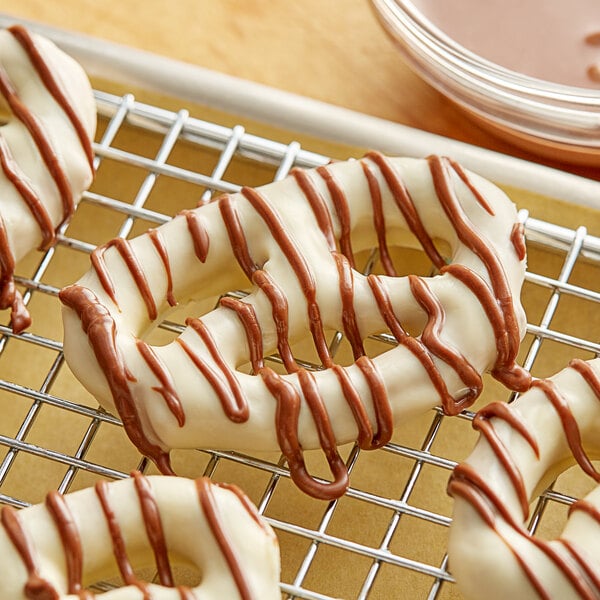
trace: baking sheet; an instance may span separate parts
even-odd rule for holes
[[[56,292],[89,269],[89,250],[124,231],[132,236],[198,202],[206,187],[172,174],[199,173],[210,178],[233,136],[281,141],[279,156],[250,151],[241,141],[216,188],[231,185],[259,185],[279,176],[286,153],[300,161],[305,147],[309,161],[360,155],[363,150],[300,135],[185,102],[192,116],[223,127],[229,137],[220,142],[182,133],[176,137],[164,166],[154,160],[177,119],[191,120],[177,110],[185,105],[175,99],[136,89],[138,100],[161,108],[173,121],[151,127],[136,114],[134,100],[121,97],[121,86],[95,80],[96,87],[116,92],[114,111],[105,102],[96,148],[101,160],[96,180],[56,248],[45,255],[33,251],[17,268],[20,284],[31,294],[29,305],[34,321],[29,333],[14,337],[2,326],[0,373],[0,501],[19,506],[39,502],[49,489],[73,490],[93,484],[99,478],[121,477],[140,467],[155,472],[133,449],[116,418],[97,411],[96,403],[72,376],[62,359],[60,309]],[[444,490],[452,466],[468,454],[476,437],[470,426],[469,414],[451,419],[433,411],[398,427],[391,444],[379,451],[359,452],[351,444],[342,450],[351,467],[351,490],[338,502],[326,503],[306,497],[293,486],[279,454],[242,455],[223,452],[181,451],[173,453],[176,472],[195,477],[206,473],[217,480],[237,483],[245,490],[276,529],[282,549],[282,589],[286,598],[460,598],[445,562],[445,546],[452,505]],[[535,376],[546,376],[563,367],[573,355],[588,359],[598,350],[600,279],[598,235],[600,220],[598,212],[585,207],[568,205],[526,190],[509,189],[514,201],[534,219],[561,225],[556,231],[532,227],[528,245],[530,275],[522,293],[530,325],[519,359],[530,362]],[[563,522],[569,502],[589,489],[590,483],[573,469],[563,476],[543,500],[546,507],[537,529],[544,536],[555,535]],[[101,141],[120,106],[127,102],[129,115],[109,144]],[[500,385],[487,376],[485,390],[478,404],[510,396]],[[308,464],[317,473],[328,476],[318,452],[310,452]],[[416,255],[409,258],[425,274],[427,264]],[[576,227],[585,223],[590,233]],[[164,330],[164,340],[173,334]]]

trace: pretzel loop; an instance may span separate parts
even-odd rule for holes
[[[31,324],[31,319],[19,290],[14,286],[15,263],[33,248],[47,249],[55,242],[57,228],[69,220],[82,193],[90,185],[94,173],[92,145],[96,124],[95,103],[90,85],[82,68],[47,39],[29,32],[22,26],[16,25],[0,32],[0,103],[9,113],[6,123],[0,127],[0,187],[2,191],[2,206],[0,212],[0,309],[10,309],[13,332],[19,333]]]
[[[132,477],[118,482],[99,481],[94,487],[63,495],[51,491],[44,503],[18,511],[6,506],[0,511],[0,547],[2,554],[0,569],[0,590],[5,598],[35,600],[43,598],[72,599],[150,598],[154,600],[238,598],[242,600],[280,599],[278,544],[273,532],[242,492],[234,486],[212,483],[206,478],[195,481],[182,478],[144,476],[135,472]],[[201,582],[194,588],[176,585],[171,561],[194,565],[201,574]],[[96,595],[88,589],[91,584],[112,578],[120,574],[124,587]],[[158,584],[144,581],[135,573],[145,567],[156,567]]]
[[[575,463],[595,482],[600,483],[600,474],[591,461],[599,452],[598,432],[600,425],[600,358],[588,362],[575,358],[568,367],[549,379],[534,381],[532,389],[511,404],[493,403],[480,411],[472,424],[480,433],[478,444],[467,460],[456,467],[447,488],[455,501],[449,544],[450,567],[465,598],[536,598],[592,599],[600,596],[600,486],[571,506],[567,523],[560,537],[549,541],[535,537],[526,529],[530,500],[544,491],[560,473]]]
[[[363,448],[377,448],[389,441],[396,423],[439,404],[451,415],[470,405],[481,391],[481,374],[488,369],[515,389],[526,390],[531,378],[514,362],[526,322],[519,299],[525,266],[523,232],[513,205],[499,189],[448,159],[432,157],[426,160],[390,158],[372,152],[364,160],[333,164],[310,171],[296,170],[284,181],[222,197],[133,240],[115,240],[93,252],[91,270],[76,284],[61,291],[65,329],[65,355],[73,371],[106,408],[118,412],[132,441],[169,474],[168,448],[201,447],[252,450],[283,449],[295,482],[308,493],[324,498],[338,497],[349,483],[335,446],[356,439]],[[176,302],[223,296],[236,288],[249,291],[245,298],[224,297],[214,310],[188,320],[186,329],[171,344],[150,347],[144,338]],[[392,246],[422,248],[440,273],[432,277],[399,276],[391,256]],[[301,452],[322,447],[334,480],[330,485],[308,475]],[[355,269],[357,254],[377,246],[385,275],[363,275]],[[291,349],[295,341],[308,337],[323,368],[309,373]],[[337,365],[329,345],[335,330],[344,333],[352,349],[353,364]],[[390,332],[398,344],[377,356],[366,355],[365,339],[380,332]],[[282,368],[268,367],[264,358],[276,351]]]

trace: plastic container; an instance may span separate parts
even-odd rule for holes
[[[498,65],[463,47],[425,17],[410,0],[370,0],[384,28],[398,47],[409,65],[426,81],[465,110],[482,125],[512,142],[534,153],[560,161],[600,167],[600,90],[569,86],[538,79]]]

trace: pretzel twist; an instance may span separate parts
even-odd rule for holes
[[[18,333],[30,325],[31,319],[13,279],[15,263],[34,248],[46,249],[54,243],[57,227],[69,220],[82,193],[90,184],[94,173],[91,141],[95,133],[96,119],[95,103],[89,82],[82,68],[47,39],[29,32],[20,25],[0,31],[0,105],[9,112],[8,121],[0,127],[0,188],[2,192],[2,205],[0,209],[0,309],[11,309],[12,329]]]
[[[449,543],[450,567],[465,598],[574,599],[592,599],[600,597],[600,486],[570,507],[567,523],[560,537],[549,541],[535,537],[526,529],[530,500],[540,494],[562,472],[575,463],[595,481],[600,483],[600,474],[591,461],[600,455],[600,358],[585,362],[576,358],[563,370],[549,379],[534,381],[532,389],[510,405],[494,402],[479,412],[472,424],[480,433],[480,438],[473,452],[465,462],[456,467],[449,484],[449,492],[454,498],[455,505]]]
[[[499,189],[447,159],[432,157],[427,160],[389,158],[373,152],[364,159],[295,172],[286,180],[217,199],[133,240],[116,239],[92,253],[93,268],[78,282],[59,293],[64,306],[65,355],[74,373],[108,410],[117,410],[133,443],[169,474],[168,448],[283,449],[296,483],[308,493],[325,499],[341,495],[348,485],[347,472],[336,446],[357,438],[362,448],[377,448],[389,441],[395,423],[440,404],[449,415],[471,404],[481,391],[481,373],[487,369],[512,388],[527,389],[530,377],[514,363],[526,320],[518,297],[525,270],[525,244],[514,206]],[[251,293],[242,300],[224,296],[217,308],[198,318],[188,319],[186,329],[174,342],[158,348],[142,340],[177,301],[214,297],[245,287]],[[398,276],[388,252],[391,245],[422,247],[439,273],[436,277]],[[331,482],[318,481],[306,472],[302,451],[322,447],[334,476]],[[309,334],[324,369],[313,372],[303,369],[291,352],[291,343]],[[349,340],[355,360],[350,366],[336,364],[329,350],[327,332],[342,331]],[[355,253],[377,246],[386,275],[364,276],[355,270]],[[367,357],[363,342],[369,335],[389,330],[399,343],[377,357]],[[278,373],[263,360],[277,350],[286,373]],[[415,328],[421,332],[415,338],[406,332]],[[251,374],[241,369],[249,363]]]
[[[45,502],[19,511],[5,505],[0,511],[0,591],[3,598],[35,600],[43,599],[64,600],[118,599],[185,600],[236,599],[247,600],[280,599],[278,543],[271,528],[264,522],[246,496],[237,487],[214,484],[205,478],[196,481],[178,477],[144,476],[136,472],[130,478],[116,482],[100,482],[94,487],[64,495],[52,491]],[[201,576],[201,583],[193,588],[175,585],[172,563],[181,562],[197,568]],[[91,592],[88,586],[117,576],[121,577],[124,587],[98,594]],[[135,572],[147,567],[155,567],[159,584],[144,582]]]

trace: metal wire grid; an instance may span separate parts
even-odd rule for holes
[[[176,112],[138,102],[130,95],[119,97],[98,91],[96,97],[99,114],[108,120],[102,136],[95,146],[97,169],[106,158],[143,169],[145,175],[132,203],[90,191],[81,202],[103,207],[124,216],[118,235],[129,236],[137,219],[159,224],[170,218],[144,206],[160,175],[199,185],[199,201],[208,201],[213,191],[233,192],[239,189],[239,183],[224,179],[228,167],[239,158],[273,166],[275,180],[284,177],[293,166],[312,167],[328,163],[327,157],[305,150],[296,142],[285,144],[246,133],[242,126],[226,127],[192,117],[184,110]],[[425,468],[434,467],[449,475],[456,462],[432,450],[445,418],[438,410],[433,410],[428,430],[420,443],[413,446],[391,443],[378,452],[411,461],[410,473],[400,494],[393,498],[352,485],[346,496],[369,506],[388,511],[387,523],[378,543],[369,545],[329,532],[340,501],[319,504],[319,517],[309,526],[268,516],[268,506],[281,481],[290,477],[285,463],[238,453],[203,451],[208,457],[204,474],[211,476],[223,461],[230,461],[268,474],[268,482],[257,505],[278,533],[299,537],[306,541],[306,549],[293,576],[280,584],[284,597],[321,600],[334,598],[322,590],[310,589],[310,573],[320,549],[326,547],[363,557],[369,564],[355,597],[359,599],[393,597],[393,591],[381,592],[376,587],[382,568],[418,573],[429,578],[427,599],[442,597],[452,579],[445,556],[432,564],[403,555],[393,550],[394,537],[404,519],[415,518],[446,529],[450,523],[449,516],[412,504],[411,499]],[[31,403],[15,436],[0,435],[0,444],[8,450],[0,464],[0,502],[19,507],[29,505],[26,500],[4,492],[2,487],[18,455],[23,453],[47,459],[66,467],[58,488],[62,492],[68,491],[77,473],[81,471],[108,478],[123,478],[127,473],[85,458],[99,428],[104,423],[119,426],[118,418],[104,412],[53,394],[52,386],[64,365],[61,341],[32,333],[15,336],[7,326],[0,326],[0,360],[13,337],[54,353],[54,360],[38,390],[6,379],[0,379],[0,388]],[[549,294],[540,322],[528,324],[529,345],[524,361],[526,367],[532,369],[544,343],[550,341],[594,355],[600,353],[600,343],[553,328],[552,323],[562,297],[572,297],[599,304],[600,292],[568,282],[579,261],[600,263],[600,238],[588,235],[584,227],[572,230],[532,218],[522,210],[520,216],[525,225],[528,243],[548,249],[561,257],[562,264],[558,277],[529,271],[525,280],[531,285],[548,290]],[[29,432],[43,406],[50,406],[85,417],[89,422],[75,452],[71,454],[41,447],[27,440]],[[218,151],[218,161],[209,174],[168,164],[169,154],[179,139]],[[159,150],[153,159],[112,146],[115,137],[127,123],[163,136]],[[24,298],[28,304],[35,293],[56,296],[59,290],[42,281],[55,256],[56,247],[45,252],[30,276],[19,275],[17,282],[25,289]],[[532,516],[530,528],[536,530],[549,503],[570,504],[574,499],[568,495],[549,489],[540,499]],[[68,229],[63,228],[58,237],[58,247],[90,253],[95,245],[68,235]],[[362,453],[356,446],[348,452],[347,465],[352,473]],[[467,423],[474,414],[466,412],[457,418]],[[178,325],[166,322],[165,327],[178,331]],[[142,459],[137,467],[144,469],[147,462]]]

